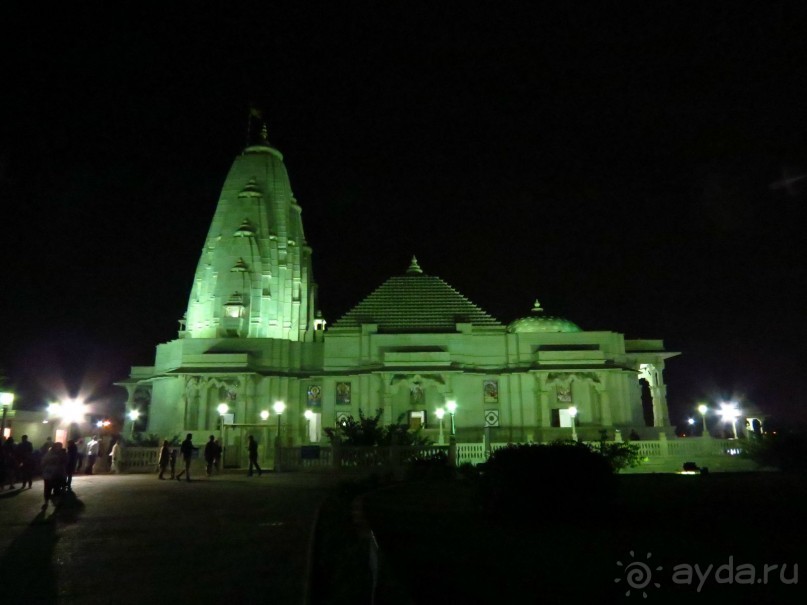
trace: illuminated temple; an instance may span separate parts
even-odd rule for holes
[[[665,352],[662,340],[626,340],[622,333],[585,330],[571,321],[546,314],[538,302],[521,317],[504,323],[451,287],[451,276],[438,276],[409,256],[390,269],[390,277],[340,318],[328,324],[319,312],[310,245],[304,234],[301,206],[293,195],[281,153],[268,144],[264,127],[260,139],[236,157],[226,177],[190,288],[189,302],[176,339],[157,345],[153,367],[133,367],[129,378],[121,383],[129,392],[128,406],[141,412],[136,429],[168,438],[190,432],[199,444],[226,425],[238,430],[227,431],[227,445],[242,451],[243,432],[275,425],[272,406],[277,400],[286,403],[281,430],[284,444],[295,445],[320,442],[324,429],[346,416],[383,410],[385,424],[402,419],[438,441],[437,409],[454,400],[457,442],[540,442],[569,436],[573,421],[580,438],[596,439],[603,428],[611,438],[632,433],[655,439],[661,432],[671,436],[663,375],[666,359],[677,353]]]

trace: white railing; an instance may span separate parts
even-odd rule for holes
[[[159,448],[155,446],[153,447],[132,447],[128,446],[123,448],[122,459],[122,466],[125,472],[151,472],[157,470]]]
[[[419,457],[426,458],[442,453],[450,456],[450,445],[380,447],[361,447],[341,446],[336,448],[327,445],[284,447],[281,451],[281,466],[284,471],[314,471],[331,472],[335,469],[346,471],[399,466]],[[742,441],[706,438],[643,440],[629,442],[639,448],[639,454],[648,461],[687,458],[697,459],[704,456],[735,456],[742,451]],[[123,453],[123,469],[128,472],[151,472],[157,470],[158,456],[158,447],[125,447]],[[456,464],[478,464],[486,462],[490,453],[514,443],[479,443],[456,443]],[[589,442],[593,446],[599,442]]]

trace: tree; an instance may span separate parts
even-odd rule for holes
[[[359,409],[359,420],[355,419],[352,415],[341,421],[337,427],[329,427],[324,429],[325,434],[332,444],[336,443],[345,446],[389,446],[394,444],[404,446],[425,446],[431,444],[431,440],[420,434],[420,429],[412,431],[404,421],[406,415],[401,413],[396,422],[383,427],[380,423],[384,408],[378,408],[374,416],[366,416],[363,411]]]

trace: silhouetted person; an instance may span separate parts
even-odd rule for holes
[[[28,439],[28,435],[22,435],[21,440],[16,449],[16,456],[19,468],[19,478],[21,479],[23,488],[27,485],[30,489],[32,486],[32,480],[34,468],[33,445]]]
[[[170,465],[171,479],[175,479],[176,468],[177,456],[177,452],[176,448],[172,448],[170,454]]]
[[[43,444],[39,449],[41,455],[43,456],[50,450],[53,445],[53,442],[51,437],[47,437],[45,442]]]
[[[214,466],[216,471],[219,472],[221,467],[221,460],[223,452],[222,446],[219,440],[217,438],[214,443],[215,443],[215,453]]]
[[[77,457],[76,472],[81,472],[82,467],[87,454],[87,444],[85,440],[81,437],[76,441],[77,451]]]
[[[45,455],[42,460],[42,472],[44,483],[44,502],[42,509],[46,509],[54,493],[60,493],[65,481],[65,472],[67,461],[67,455],[60,442],[56,442]]]
[[[639,435],[635,430],[636,429],[632,429],[630,434],[629,436],[630,440],[640,440],[640,436]]]
[[[164,440],[163,444],[159,450],[158,461],[159,470],[158,479],[163,480],[165,476],[163,476],[166,471],[171,460],[171,452],[168,440]],[[173,467],[171,473],[171,478],[174,478]]]
[[[66,488],[68,491],[72,491],[72,481],[74,473],[78,467],[78,448],[76,442],[70,439],[67,443],[66,454],[67,454],[66,469]]]
[[[215,437],[212,435],[210,435],[209,440],[206,445],[204,451],[204,455],[206,463],[206,474],[208,477],[211,476],[216,458],[216,450]]]
[[[186,481],[191,482],[190,471],[193,453],[197,448],[192,443],[192,434],[188,433],[186,438],[182,443],[180,447],[180,452],[183,458],[184,468],[176,476],[176,480],[181,480],[183,473],[186,477]]]
[[[254,438],[250,435],[248,438],[248,443],[247,447],[249,455],[249,463],[248,476],[253,476],[253,466],[261,477],[262,471],[258,463],[258,445]]]

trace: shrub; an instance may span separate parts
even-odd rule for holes
[[[450,479],[454,475],[453,470],[448,464],[448,457],[445,452],[441,451],[430,455],[418,455],[409,460],[406,466],[406,471],[405,478],[409,480],[440,479]]]
[[[792,432],[778,432],[750,438],[743,443],[743,450],[741,455],[752,460],[761,466],[777,468],[781,471],[807,473],[807,433],[800,431]]]
[[[483,500],[482,504],[489,512],[512,518],[525,513],[533,516],[538,511],[554,518],[573,519],[590,518],[597,512],[604,512],[603,504],[610,502],[615,494],[616,484],[611,464],[607,459],[584,444],[573,441],[561,441],[547,444],[510,445],[492,453],[480,478],[480,494]]]

